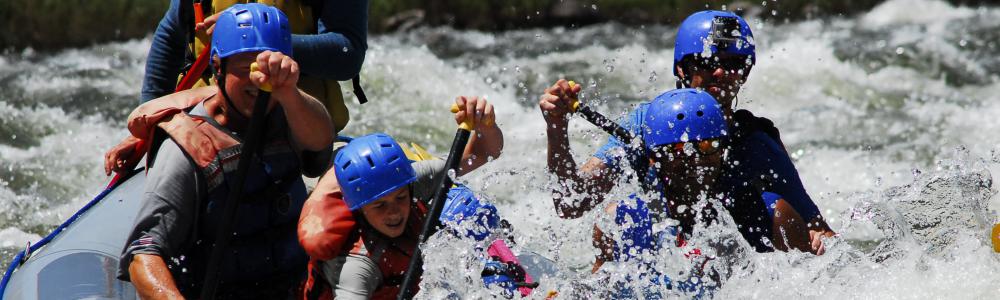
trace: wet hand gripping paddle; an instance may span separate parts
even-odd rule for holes
[[[244,141],[240,149],[240,156],[233,184],[224,207],[221,225],[216,232],[214,245],[212,245],[212,251],[206,266],[205,280],[202,287],[202,293],[200,299],[215,299],[215,292],[219,282],[219,267],[223,258],[227,252],[228,247],[233,234],[232,229],[240,201],[243,199],[243,190],[251,162],[261,146],[266,124],[266,111],[271,94],[272,86],[266,82],[259,87],[259,92],[255,102],[253,111]],[[251,63],[251,73],[259,70],[256,63]]]
[[[456,177],[458,173],[458,168],[465,148],[471,135],[474,125],[471,116],[467,116],[466,120],[460,124],[446,160],[446,168],[443,174],[439,175],[440,179],[437,185],[439,188],[434,194],[429,213],[426,217],[424,225],[417,244],[414,249],[411,256],[410,263],[401,286],[400,293],[397,298],[398,300],[409,299],[413,297],[414,281],[422,275],[422,255],[420,249],[420,244],[424,243],[437,229],[440,224],[439,218],[443,210],[448,192],[453,184],[453,181],[450,175],[453,170]],[[456,104],[451,107],[451,113],[457,113],[460,109]]]

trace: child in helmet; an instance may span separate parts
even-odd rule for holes
[[[354,139],[337,151],[333,166],[320,181],[308,201],[299,225],[299,241],[314,260],[310,264],[310,278],[305,285],[308,298],[367,299],[393,299],[399,294],[404,273],[407,269],[427,212],[426,206],[436,190],[439,176],[445,176],[443,160],[429,160],[410,162],[397,142],[386,134],[374,134]],[[460,109],[454,117],[458,124],[471,117],[475,125],[473,136],[465,150],[457,175],[465,174],[485,164],[488,160],[499,156],[503,146],[502,131],[495,125],[493,107],[486,100],[473,97],[459,97],[455,102]],[[479,203],[466,192],[453,189],[442,215],[442,221],[453,222],[477,213],[478,223],[496,226],[495,208]],[[480,239],[485,237],[480,231],[470,231],[467,235]]]

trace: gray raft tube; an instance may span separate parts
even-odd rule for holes
[[[131,283],[116,279],[119,256],[135,217],[142,205],[137,196],[141,194],[146,178],[145,173],[140,169],[112,181],[107,188],[47,236],[17,254],[11,262],[0,282],[0,299],[138,299]]]

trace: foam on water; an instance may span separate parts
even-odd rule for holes
[[[736,232],[727,216],[720,225],[696,230],[706,252],[729,255],[709,263],[725,276],[716,298],[763,298],[778,295],[799,298],[989,298],[998,291],[1000,263],[988,245],[987,233],[999,204],[990,175],[1000,173],[1000,100],[1000,44],[1000,9],[955,7],[933,0],[893,0],[852,19],[817,20],[777,25],[751,17],[760,56],[740,97],[739,106],[774,120],[810,194],[841,236],[827,241],[828,254],[818,257],[801,253],[754,254]],[[353,119],[344,133],[352,135],[381,131],[421,144],[440,155],[448,148],[455,126],[447,108],[457,95],[486,96],[497,108],[498,122],[505,132],[505,153],[492,163],[462,180],[496,203],[515,228],[516,250],[530,250],[554,260],[561,274],[558,278],[543,278],[539,293],[556,289],[565,294],[597,297],[606,280],[588,275],[594,253],[590,230],[594,222],[613,227],[606,216],[596,212],[571,221],[556,217],[550,197],[551,177],[545,171],[545,125],[536,103],[543,89],[562,76],[584,85],[583,100],[610,116],[623,116],[629,108],[675,86],[671,72],[674,28],[663,26],[628,27],[608,24],[579,28],[554,28],[492,33],[433,28],[372,37],[362,77],[371,103],[361,106],[348,97]],[[0,242],[5,263],[14,249],[44,234],[103,188],[102,153],[125,134],[121,118],[135,105],[148,39],[66,51],[48,56],[30,53],[0,58]],[[424,297],[480,298],[488,294],[477,279],[482,263],[471,256],[473,243],[436,237],[429,246]],[[582,163],[607,137],[580,119],[573,119],[570,127],[574,157]],[[667,249],[655,262],[672,275],[690,270],[682,249]],[[610,198],[621,197],[636,190],[624,184]]]

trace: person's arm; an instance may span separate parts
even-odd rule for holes
[[[483,98],[461,96],[456,98],[455,103],[460,110],[454,114],[456,123],[460,124],[471,116],[474,124],[473,131],[463,153],[458,173],[460,176],[468,173],[480,167],[491,160],[499,157],[502,152],[504,144],[503,135],[495,120],[495,113],[493,105]]]
[[[292,36],[293,56],[302,65],[302,73],[320,78],[338,80],[348,80],[359,74],[367,48],[368,0],[357,0],[339,1],[325,0],[323,4],[322,12],[313,12],[320,13],[317,26],[318,34],[296,34]]]
[[[149,169],[142,199],[143,203],[132,229],[127,239],[127,243],[119,263],[119,279],[133,282],[139,295],[169,295],[180,294],[163,258],[176,256],[187,243],[194,220],[199,184],[194,166],[176,144],[167,139],[160,147],[154,163]]]
[[[250,79],[257,87],[267,82],[272,86],[272,97],[276,98],[284,110],[292,137],[297,145],[297,149],[312,151],[321,151],[328,148],[332,144],[334,130],[332,121],[323,104],[311,96],[298,89],[297,85],[299,77],[299,64],[290,57],[279,52],[265,51],[257,55],[257,63],[259,71],[250,73]]]
[[[167,95],[174,91],[180,71],[185,61],[187,29],[180,15],[181,7],[181,0],[172,0],[166,13],[159,23],[153,36],[146,62],[141,94],[140,99],[141,103]]]
[[[808,231],[810,252],[817,254],[825,253],[821,238],[826,237],[831,237],[836,234],[829,226],[821,214],[818,207],[805,190],[796,168],[782,145],[762,132],[757,132],[750,138],[754,139],[750,146],[757,148],[750,153],[761,153],[759,159],[751,160],[756,170],[765,178],[769,178],[767,191],[781,195],[785,203],[803,220]]]
[[[570,112],[571,99],[576,97],[580,90],[579,84],[571,88],[566,80],[560,79],[551,87],[547,89],[540,100],[539,105],[546,122],[547,146],[547,167],[549,172],[555,174],[560,182],[553,192],[553,201],[560,218],[577,218],[599,205],[603,200],[603,196],[613,187],[616,177],[604,160],[594,157],[590,158],[577,172],[577,165],[570,150],[570,144],[568,134],[568,121],[567,116]],[[570,199],[572,194],[582,195],[581,201],[575,202]]]
[[[185,299],[179,291],[163,259],[159,255],[141,254],[136,254],[129,266],[129,272],[131,275],[132,283],[141,299]]]
[[[381,273],[373,261],[367,257],[358,255],[350,254],[351,255],[342,256],[326,261],[322,262],[322,270],[333,292],[335,299],[370,299],[381,283]]]

